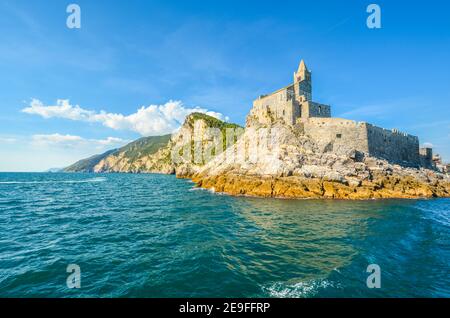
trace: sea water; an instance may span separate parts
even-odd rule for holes
[[[337,200],[291,200],[239,197],[233,197],[195,188],[192,182],[167,175],[143,174],[0,173],[0,297],[450,297],[450,199],[345,201]],[[80,288],[69,288],[67,267],[71,263],[80,268]],[[377,264],[380,269],[380,288],[369,288],[367,266]]]

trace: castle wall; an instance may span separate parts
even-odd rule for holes
[[[370,155],[383,158],[393,162],[402,163],[406,162],[415,165],[420,165],[419,148],[419,142],[418,137],[397,131],[396,129],[391,130],[385,129],[368,124],[367,127],[368,131],[367,132],[369,148],[369,153]]]
[[[308,120],[300,122],[302,123],[305,133],[310,136],[318,146],[329,152],[334,152],[337,154],[348,154],[350,151],[355,150],[367,153],[369,150],[367,135],[367,124],[363,122],[355,122],[355,121],[338,118],[309,118]]]
[[[417,137],[394,130],[387,130],[367,123],[331,117],[331,106],[312,102],[312,91],[311,74],[302,60],[297,71],[294,75],[294,83],[266,96],[262,96],[253,102],[253,106],[247,119],[247,127],[257,123],[270,125],[279,119],[290,125],[296,125],[298,129],[303,129],[323,151],[339,154],[346,154],[354,150],[404,165],[412,165],[433,166],[431,152],[425,150],[419,154],[419,141]]]
[[[304,80],[295,84],[296,94],[297,96],[301,96],[304,95],[307,101],[308,100],[312,100],[312,89],[311,82],[306,80]]]
[[[293,98],[293,87],[292,85],[276,91],[272,94],[267,96],[263,96],[258,99],[254,101],[252,111],[251,109],[250,115],[257,119],[260,123],[264,124],[268,124],[272,123],[275,119],[282,119],[288,124],[293,124],[295,120],[299,115],[299,110],[294,109],[294,105],[296,102]]]
[[[423,147],[425,148],[419,148],[419,156],[421,164],[421,166],[429,168],[433,168],[435,166],[433,160],[433,153],[432,148],[428,147]]]
[[[422,156],[424,160],[429,161],[431,162],[433,157],[433,153],[432,148],[426,147],[422,148],[419,148],[419,152],[420,156]]]
[[[322,104],[310,101],[306,101],[301,103],[301,118],[305,118],[314,117],[324,118],[331,117],[331,107],[327,105]]]
[[[321,147],[327,147],[327,151],[332,151],[338,154],[345,154],[354,149],[358,151],[366,153],[372,156],[382,158],[392,162],[403,164],[418,165],[422,162],[419,155],[419,142],[418,137],[410,135],[394,130],[389,130],[374,126],[368,123],[336,118],[310,118],[307,120],[300,121],[303,125],[305,133],[309,135]]]

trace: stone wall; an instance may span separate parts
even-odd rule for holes
[[[433,153],[432,148],[428,147],[422,147],[424,148],[419,148],[419,155],[421,163],[422,166],[426,167],[431,168],[434,166],[433,161]]]
[[[250,112],[249,116],[254,118],[257,121],[263,124],[271,124],[277,119],[283,119],[285,123],[292,125],[299,114],[294,110],[296,102],[294,96],[293,86],[291,85],[266,96],[262,96],[253,102],[253,107]]]
[[[312,85],[310,80],[304,80],[294,84],[295,92],[297,96],[305,96],[306,100],[312,100]]]
[[[276,91],[269,95],[262,96],[253,102],[253,107],[247,117],[247,127],[257,124],[270,125],[278,121],[290,125],[294,125],[308,135],[326,152],[333,152],[337,154],[346,154],[354,150],[404,165],[419,166],[417,165],[428,166],[432,162],[428,153],[419,154],[419,142],[418,137],[410,135],[394,130],[387,130],[367,123],[331,117],[331,106],[318,103],[312,101],[312,89],[311,74],[302,60],[298,70],[294,75],[294,83]]]
[[[337,154],[348,154],[351,150],[356,150],[360,152],[368,153],[369,151],[367,136],[367,124],[363,122],[355,122],[355,121],[338,118],[310,118],[307,120],[302,122],[304,133],[308,135],[326,152],[333,152]]]
[[[312,117],[323,118],[331,117],[331,106],[309,101],[304,101],[300,104],[293,96],[293,87],[290,86],[267,96],[263,96],[254,101],[250,114],[258,121],[263,124],[268,124],[272,123],[277,119],[283,119],[286,123],[291,125],[295,123],[299,117],[305,119]]]
[[[419,142],[418,137],[410,135],[394,130],[389,130],[374,126],[368,123],[336,118],[311,118],[300,122],[303,127],[304,132],[312,138],[325,152],[333,152],[337,154],[348,154],[350,151],[355,150],[362,153],[366,153],[372,156],[386,159],[386,160],[404,165],[409,165],[416,166],[421,164],[419,153]]]
[[[418,137],[401,132],[394,129],[390,130],[374,126],[370,124],[367,124],[367,131],[369,150],[370,155],[383,158],[393,162],[404,164],[418,165],[420,164],[419,149],[419,142]]]
[[[331,107],[327,105],[322,104],[310,101],[306,101],[301,103],[301,115],[300,117],[305,119],[308,118],[312,117],[325,118],[331,117]]]

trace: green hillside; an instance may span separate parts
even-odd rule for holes
[[[138,172],[149,168],[144,166],[142,159],[157,153],[161,149],[167,146],[172,136],[168,135],[144,137],[130,143],[118,149],[113,150],[81,160],[63,170],[66,172],[94,172],[94,167],[96,171],[113,172]],[[205,122],[207,127],[220,129],[223,136],[223,145],[225,150],[227,145],[226,140],[226,128],[243,128],[238,125],[222,121],[214,117],[201,113],[191,113],[185,120],[183,127],[192,132],[196,120],[201,120]],[[152,171],[169,171],[173,170],[170,160],[170,150],[168,147],[166,151],[151,159],[154,161]],[[194,141],[191,141],[191,152],[193,152]],[[105,157],[109,159],[102,162]],[[181,139],[175,142],[183,142]]]
[[[111,155],[115,154],[124,153],[124,156],[132,162],[138,158],[146,155],[150,155],[156,152],[161,148],[167,145],[170,139],[171,135],[156,136],[144,137],[130,143],[118,149],[113,149],[101,154],[95,155],[85,159],[83,159],[63,169],[64,172],[93,172],[96,165],[102,160]]]
[[[103,159],[117,151],[117,149],[113,149],[104,153],[96,155],[94,155],[88,158],[80,160],[73,164],[67,167],[62,170],[64,172],[93,172],[93,168]]]
[[[189,115],[186,119],[187,124],[188,124],[192,127],[193,127],[193,123],[197,120],[204,120],[206,123],[208,127],[217,128],[222,129],[220,130],[224,133],[225,129],[230,128],[243,128],[237,124],[225,122],[214,117],[204,114],[205,113],[194,112]]]
[[[121,148],[116,152],[121,153],[123,152],[125,157],[128,158],[131,162],[135,160],[140,157],[153,154],[163,147],[167,145],[172,135],[168,134],[169,135],[156,136],[144,137],[132,142]]]

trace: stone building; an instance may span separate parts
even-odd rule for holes
[[[442,173],[447,173],[449,172],[448,168],[450,165],[443,162],[442,157],[438,154],[434,154],[436,155],[432,155],[432,161],[435,168],[439,171],[444,172]]]
[[[423,166],[433,168],[432,149],[419,149],[419,141],[418,137],[401,132],[395,129],[389,130],[372,125],[368,123],[332,117],[330,106],[312,101],[312,75],[302,59],[297,70],[294,74],[293,83],[270,94],[261,96],[253,102],[253,107],[247,117],[247,126],[260,125],[268,125],[280,121],[292,126],[307,135],[326,151],[344,154],[354,150],[363,154],[381,158],[407,166]]]
[[[253,107],[248,118],[256,117],[259,122],[268,124],[276,119],[282,119],[289,124],[295,124],[299,118],[307,119],[311,117],[331,117],[330,106],[317,103],[312,101],[312,88],[311,73],[307,68],[302,59],[298,68],[297,72],[294,72],[293,83],[270,94],[261,96],[253,102]]]

